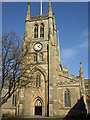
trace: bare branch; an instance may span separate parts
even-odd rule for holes
[[[30,65],[27,65],[27,67],[22,67],[23,61],[27,55],[28,51],[28,45],[27,43],[24,47],[19,45],[21,44],[19,43],[20,39],[16,33],[15,32],[11,32],[9,33],[5,33],[2,37],[2,91],[6,85],[8,89],[6,93],[2,96],[1,100],[1,104],[3,104],[11,97],[13,93],[24,86],[26,86],[30,83],[30,79],[32,79],[33,78],[32,69],[30,69]],[[27,70],[31,70],[30,71],[28,76]],[[29,81],[28,79],[29,76]]]

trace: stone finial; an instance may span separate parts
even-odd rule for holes
[[[49,10],[52,10],[51,5],[51,0],[49,0]]]
[[[26,16],[26,21],[30,21],[30,2],[28,2],[28,8]]]
[[[79,76],[82,77],[83,77],[83,73],[82,66],[82,62],[80,60],[80,65]]]
[[[28,5],[30,5],[30,2],[28,2]]]
[[[51,0],[49,0],[49,5],[48,12],[49,14],[52,13],[51,2]]]

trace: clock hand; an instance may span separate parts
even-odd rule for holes
[[[40,44],[38,47],[40,48]]]

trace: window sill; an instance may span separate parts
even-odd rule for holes
[[[33,61],[34,64],[38,63],[34,61]]]
[[[44,37],[40,37],[40,39],[44,39]]]

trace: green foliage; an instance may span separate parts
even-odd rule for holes
[[[7,113],[3,113],[2,115],[3,119],[4,117],[8,117],[12,118],[16,116],[13,114]]]

